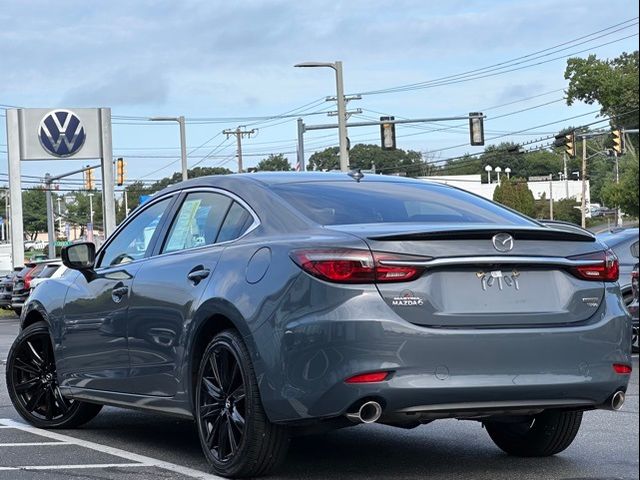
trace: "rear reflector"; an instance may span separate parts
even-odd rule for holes
[[[576,277],[588,280],[614,282],[618,280],[619,276],[619,262],[617,256],[610,250],[569,257],[570,260],[586,261],[593,260],[595,264],[575,267],[571,270]]]
[[[400,282],[413,280],[422,274],[424,268],[409,265],[395,266],[382,265],[380,260],[415,260],[417,257],[394,254],[380,253],[357,249],[315,249],[311,250],[298,250],[291,252],[291,259],[307,273],[324,280],[337,283],[365,283],[388,282]],[[425,260],[425,256],[418,259]]]
[[[632,368],[630,365],[624,364],[619,364],[615,363],[617,364],[613,364],[613,368],[615,372],[615,373],[623,375],[630,374],[632,373]]]
[[[357,375],[349,378],[344,383],[353,384],[372,383],[381,382],[387,379],[390,373],[391,372],[375,372]]]

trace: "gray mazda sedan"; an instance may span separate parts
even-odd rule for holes
[[[106,405],[156,411],[194,420],[205,456],[216,474],[232,477],[255,476],[268,472],[284,457],[290,438],[300,434],[375,422],[409,429],[445,417],[483,422],[492,441],[509,455],[549,456],[567,449],[578,432],[584,410],[621,409],[631,372],[631,322],[620,295],[617,257],[588,233],[547,227],[504,207],[446,185],[396,177],[339,173],[260,173],[197,178],[167,188],[136,209],[97,252],[91,243],[74,244],[63,251],[63,262],[76,273],[50,281],[31,295],[21,317],[22,330],[9,352],[6,371],[8,392],[20,416],[39,428],[69,428],[89,421]]]

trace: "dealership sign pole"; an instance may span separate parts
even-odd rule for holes
[[[115,230],[115,205],[111,134],[111,112],[109,108],[94,108],[90,109],[7,109],[7,129],[11,218],[12,257],[14,266],[24,264],[24,240],[21,177],[21,161],[27,161],[69,159],[76,160],[101,159],[104,220],[104,232],[106,237]]]

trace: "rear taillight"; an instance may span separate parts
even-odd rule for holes
[[[31,274],[26,274],[23,280],[23,289],[25,290],[29,290],[30,288],[30,283],[32,279],[33,278],[29,275]]]
[[[586,265],[577,266],[572,268],[572,273],[579,278],[588,280],[614,282],[618,280],[619,276],[619,262],[617,256],[610,250],[569,257],[570,260],[587,262],[594,261]]]
[[[384,265],[380,262],[387,260],[399,260],[410,261],[416,257],[394,254],[371,252],[367,250],[353,249],[313,249],[309,250],[298,250],[291,252],[291,257],[296,264],[309,274],[327,281],[338,283],[357,283],[400,282],[413,280],[422,274],[424,268],[412,265],[404,265],[398,266]],[[419,258],[424,261],[427,258]]]

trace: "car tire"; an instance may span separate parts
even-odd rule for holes
[[[9,396],[16,410],[22,418],[36,427],[48,429],[77,427],[93,419],[100,411],[103,406],[65,398],[60,392],[56,372],[56,368],[48,325],[44,322],[36,322],[20,332],[9,350],[6,367],[6,383]]]
[[[582,412],[576,411],[545,411],[535,416],[529,421],[523,423],[489,422],[485,423],[488,434],[496,445],[505,452],[510,455],[522,457],[542,457],[551,456],[561,452],[568,448],[575,438],[579,430],[582,419]]]
[[[266,474],[275,468],[285,457],[289,442],[289,436],[286,428],[270,422],[263,408],[255,374],[249,353],[240,335],[232,330],[226,330],[216,335],[206,348],[199,365],[195,393],[195,415],[200,442],[206,458],[215,474],[233,478],[246,477],[255,477]]]

